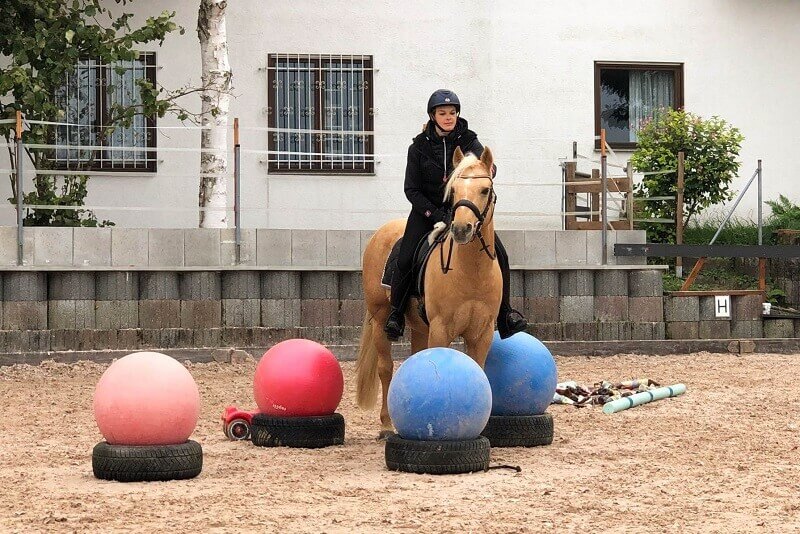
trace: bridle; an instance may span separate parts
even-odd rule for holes
[[[478,208],[472,201],[465,199],[460,200],[450,207],[450,221],[448,228],[452,223],[456,210],[460,207],[466,207],[472,211],[477,220],[473,236],[467,244],[473,242],[477,236],[481,243],[481,250],[493,261],[496,257],[496,251],[490,251],[482,233],[482,228],[487,219],[490,208],[496,203],[497,197],[493,187],[493,178],[488,175],[483,175],[479,176],[474,176],[464,177],[464,179],[478,179],[485,178],[489,179],[492,184],[489,193],[489,197],[483,210],[481,212]],[[451,270],[450,265],[454,243],[451,238],[446,264],[444,258],[444,247],[443,242],[440,248],[440,261],[442,270],[445,275]],[[441,234],[446,236],[446,231]]]

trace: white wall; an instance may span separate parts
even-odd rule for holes
[[[793,175],[793,154],[800,132],[800,106],[796,97],[800,68],[792,51],[800,49],[800,2],[787,0],[764,3],[752,0],[557,1],[385,1],[322,0],[298,2],[229,2],[228,27],[234,90],[231,117],[240,117],[243,149],[266,150],[268,133],[244,128],[267,126],[266,60],[269,53],[372,54],[377,71],[374,76],[376,151],[380,156],[375,177],[267,175],[264,155],[243,155],[243,222],[246,227],[369,229],[409,209],[402,190],[406,148],[426,118],[423,106],[434,88],[449,87],[461,96],[463,115],[498,158],[499,228],[561,228],[560,217],[502,215],[506,212],[554,213],[561,210],[561,188],[520,185],[561,181],[558,158],[570,155],[572,139],[579,142],[579,152],[591,155],[594,126],[593,61],[684,62],[686,109],[706,116],[719,115],[741,129],[744,137],[740,186],[752,173],[758,158],[764,159],[764,198],[769,199],[783,193],[800,202],[800,183]],[[196,226],[198,153],[160,152],[159,173],[154,176],[94,178],[90,183],[90,205],[157,206],[182,210],[171,213],[97,212],[123,226]],[[195,1],[173,1],[186,34],[170,36],[159,50],[158,80],[169,88],[200,81]],[[198,147],[197,131],[162,130],[158,147]],[[164,2],[141,0],[127,7],[142,15],[161,12]],[[742,201],[738,214],[755,214],[755,192]],[[10,195],[7,182],[0,180],[0,199]],[[10,225],[14,214],[3,210],[0,221]],[[159,125],[175,125],[175,120],[161,120]]]

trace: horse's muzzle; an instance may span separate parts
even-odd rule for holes
[[[453,223],[451,227],[451,233],[455,242],[460,245],[468,243],[472,240],[475,228],[472,223],[459,224]]]

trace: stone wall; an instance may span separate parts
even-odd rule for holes
[[[301,336],[337,345],[357,342],[365,312],[360,271],[344,270],[234,270],[89,271],[85,270],[0,271],[0,344],[5,352],[237,346],[262,346],[285,338]],[[620,267],[601,269],[529,269],[512,271],[512,304],[524,312],[531,322],[531,332],[544,340],[603,340],[664,339],[664,327],[661,296],[661,270],[646,268]]]
[[[203,268],[236,266],[234,229],[173,229],[25,227],[23,243],[23,265],[35,268],[65,267],[90,270],[117,269],[152,269],[192,267]],[[239,266],[347,269],[360,268],[363,251],[373,231],[334,230],[242,229]],[[533,268],[563,266],[600,265],[602,254],[601,231],[506,230],[498,232],[507,250],[512,265]],[[612,250],[615,243],[644,243],[645,232],[636,230],[608,231],[607,247],[609,264],[642,265],[645,257],[615,257]],[[17,267],[17,236],[15,227],[0,227],[0,267]]]

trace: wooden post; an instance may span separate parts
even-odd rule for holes
[[[684,158],[685,156],[683,151],[678,152],[677,177],[676,200],[676,244],[683,244],[683,223],[684,217],[683,213],[684,191],[684,173],[685,163]],[[682,278],[682,257],[676,257],[675,271],[677,278]]]
[[[607,265],[607,232],[608,226],[607,203],[607,178],[608,174],[607,170],[606,141],[606,134],[605,129],[601,129],[601,218],[602,229],[601,238],[601,251],[602,265]]]
[[[589,199],[590,211],[593,212],[598,212],[600,208],[600,193],[589,193],[588,195]],[[591,179],[594,183],[600,181],[600,169],[591,169]],[[593,221],[600,221],[600,217],[599,213],[593,213],[588,220]]]
[[[577,201],[576,194],[570,190],[569,185],[565,185],[565,211],[572,214],[564,216],[565,228],[567,230],[575,229],[574,228],[578,218],[574,214],[577,210]],[[575,182],[576,162],[565,162],[565,182],[568,184]]]
[[[626,213],[628,221],[629,230],[634,230],[633,215],[634,217],[634,205],[633,182],[633,172],[630,160],[626,166],[626,173],[628,178],[626,206]]]
[[[681,286],[680,291],[688,291],[691,286],[699,274],[707,258],[705,257],[700,257],[687,278]]]
[[[759,288],[762,292],[766,292],[766,258],[759,258]]]

